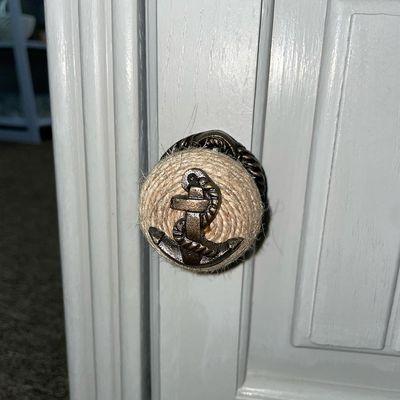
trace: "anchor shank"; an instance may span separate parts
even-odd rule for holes
[[[200,242],[202,238],[201,231],[200,219],[200,215],[199,213],[191,212],[187,212],[186,215],[186,234],[188,238],[188,239],[192,240],[196,242]]]

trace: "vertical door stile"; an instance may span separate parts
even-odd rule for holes
[[[51,96],[53,138],[55,161],[60,240],[67,342],[70,397],[73,400],[83,399],[92,400],[96,399],[92,300],[87,199],[86,169],[81,74],[80,46],[78,1],[46,0],[46,29],[48,33],[49,69],[49,77]]]
[[[261,1],[208,1],[192,2],[175,0],[168,2],[157,2],[157,45],[157,122],[159,137],[158,156],[176,141],[190,134],[211,129],[223,129],[249,148],[251,144],[261,5]],[[156,399],[233,399],[236,394],[238,367],[238,348],[243,268],[252,268],[249,263],[219,275],[203,276],[178,269],[161,260],[159,269],[153,266],[150,274],[154,274],[152,304],[153,316],[159,314],[159,318],[152,318],[152,327],[158,331],[153,336],[153,349],[160,352],[153,370],[155,377],[158,372],[160,387]]]
[[[157,18],[157,0],[147,0],[145,9],[146,15],[146,61],[147,105],[147,148],[148,168],[147,172],[156,164],[159,158],[158,106],[158,61]],[[156,253],[148,251],[149,271],[150,342],[150,356],[151,396],[152,400],[161,400],[160,363],[160,305],[159,286],[160,260]]]
[[[79,3],[79,27],[81,42],[81,59],[82,89],[88,199],[89,237],[92,286],[92,297],[97,400],[120,399],[119,321],[118,298],[118,268],[116,232],[115,146],[114,141],[113,120],[112,55],[109,44],[111,24],[111,11],[109,2],[100,0]]]
[[[48,37],[49,63],[60,232],[71,400],[85,400],[149,398],[148,319],[148,266],[145,249],[139,229],[137,208],[140,182],[147,160],[144,155],[147,150],[146,125],[144,36],[144,8],[141,2],[124,1],[114,2],[98,0],[89,3],[76,0],[68,2],[57,1],[46,2],[46,17]]]
[[[114,97],[116,157],[118,244],[121,359],[121,396],[123,400],[134,398],[146,400],[150,397],[149,356],[148,274],[149,268],[146,251],[139,228],[138,217],[138,203],[140,182],[147,168],[146,107],[146,89],[145,58],[144,9],[141,1],[123,0],[112,3],[113,25],[113,51]]]
[[[267,102],[269,73],[271,41],[272,34],[273,20],[274,0],[262,0],[257,55],[257,64],[254,99],[252,133],[252,141],[251,146],[253,154],[260,160],[262,159],[265,126],[266,106]],[[251,314],[252,292],[254,273],[255,256],[251,260],[247,261],[243,269],[241,296],[240,323],[239,328],[238,354],[237,369],[237,379],[236,388],[239,392],[246,379],[248,350],[251,319]]]

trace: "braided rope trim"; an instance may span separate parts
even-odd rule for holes
[[[262,217],[264,210],[260,195],[254,181],[241,164],[224,154],[214,151],[192,148],[176,152],[163,158],[153,169],[143,184],[141,190],[139,211],[141,228],[153,248],[161,254],[160,249],[154,244],[149,236],[148,230],[150,226],[154,226],[166,233],[169,237],[173,237],[173,226],[182,216],[182,212],[170,208],[170,200],[173,195],[186,193],[181,185],[182,175],[189,169],[201,167],[211,178],[221,190],[222,198],[222,203],[214,221],[211,222],[210,229],[205,232],[206,238],[214,242],[222,242],[234,237],[240,237],[244,239],[237,251],[222,262],[206,269],[195,269],[177,264],[181,267],[200,273],[210,273],[219,272],[228,268],[240,257],[253,246],[261,227]]]

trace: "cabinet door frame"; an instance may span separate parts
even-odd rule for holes
[[[149,399],[148,360],[148,300],[147,256],[139,229],[137,210],[139,183],[147,164],[146,147],[145,61],[144,56],[144,2],[132,0],[106,1],[50,0],[45,2],[53,131],[65,310],[70,391],[70,400]]]

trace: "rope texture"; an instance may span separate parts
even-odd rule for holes
[[[174,225],[180,218],[184,217],[184,212],[170,208],[170,201],[173,196],[187,193],[182,187],[181,183],[183,174],[189,169],[198,168],[206,172],[213,181],[219,186],[222,197],[221,205],[215,218],[205,231],[205,238],[218,243],[233,238],[240,237],[244,239],[238,249],[229,257],[209,270],[200,272],[210,272],[223,269],[236,260],[252,246],[261,228],[263,209],[260,193],[252,178],[242,165],[228,156],[212,150],[194,148],[173,154],[160,161],[151,172],[141,187],[139,211],[141,229],[153,248],[162,255],[161,251],[153,242],[148,232],[149,227],[153,226],[160,229],[172,238]]]

